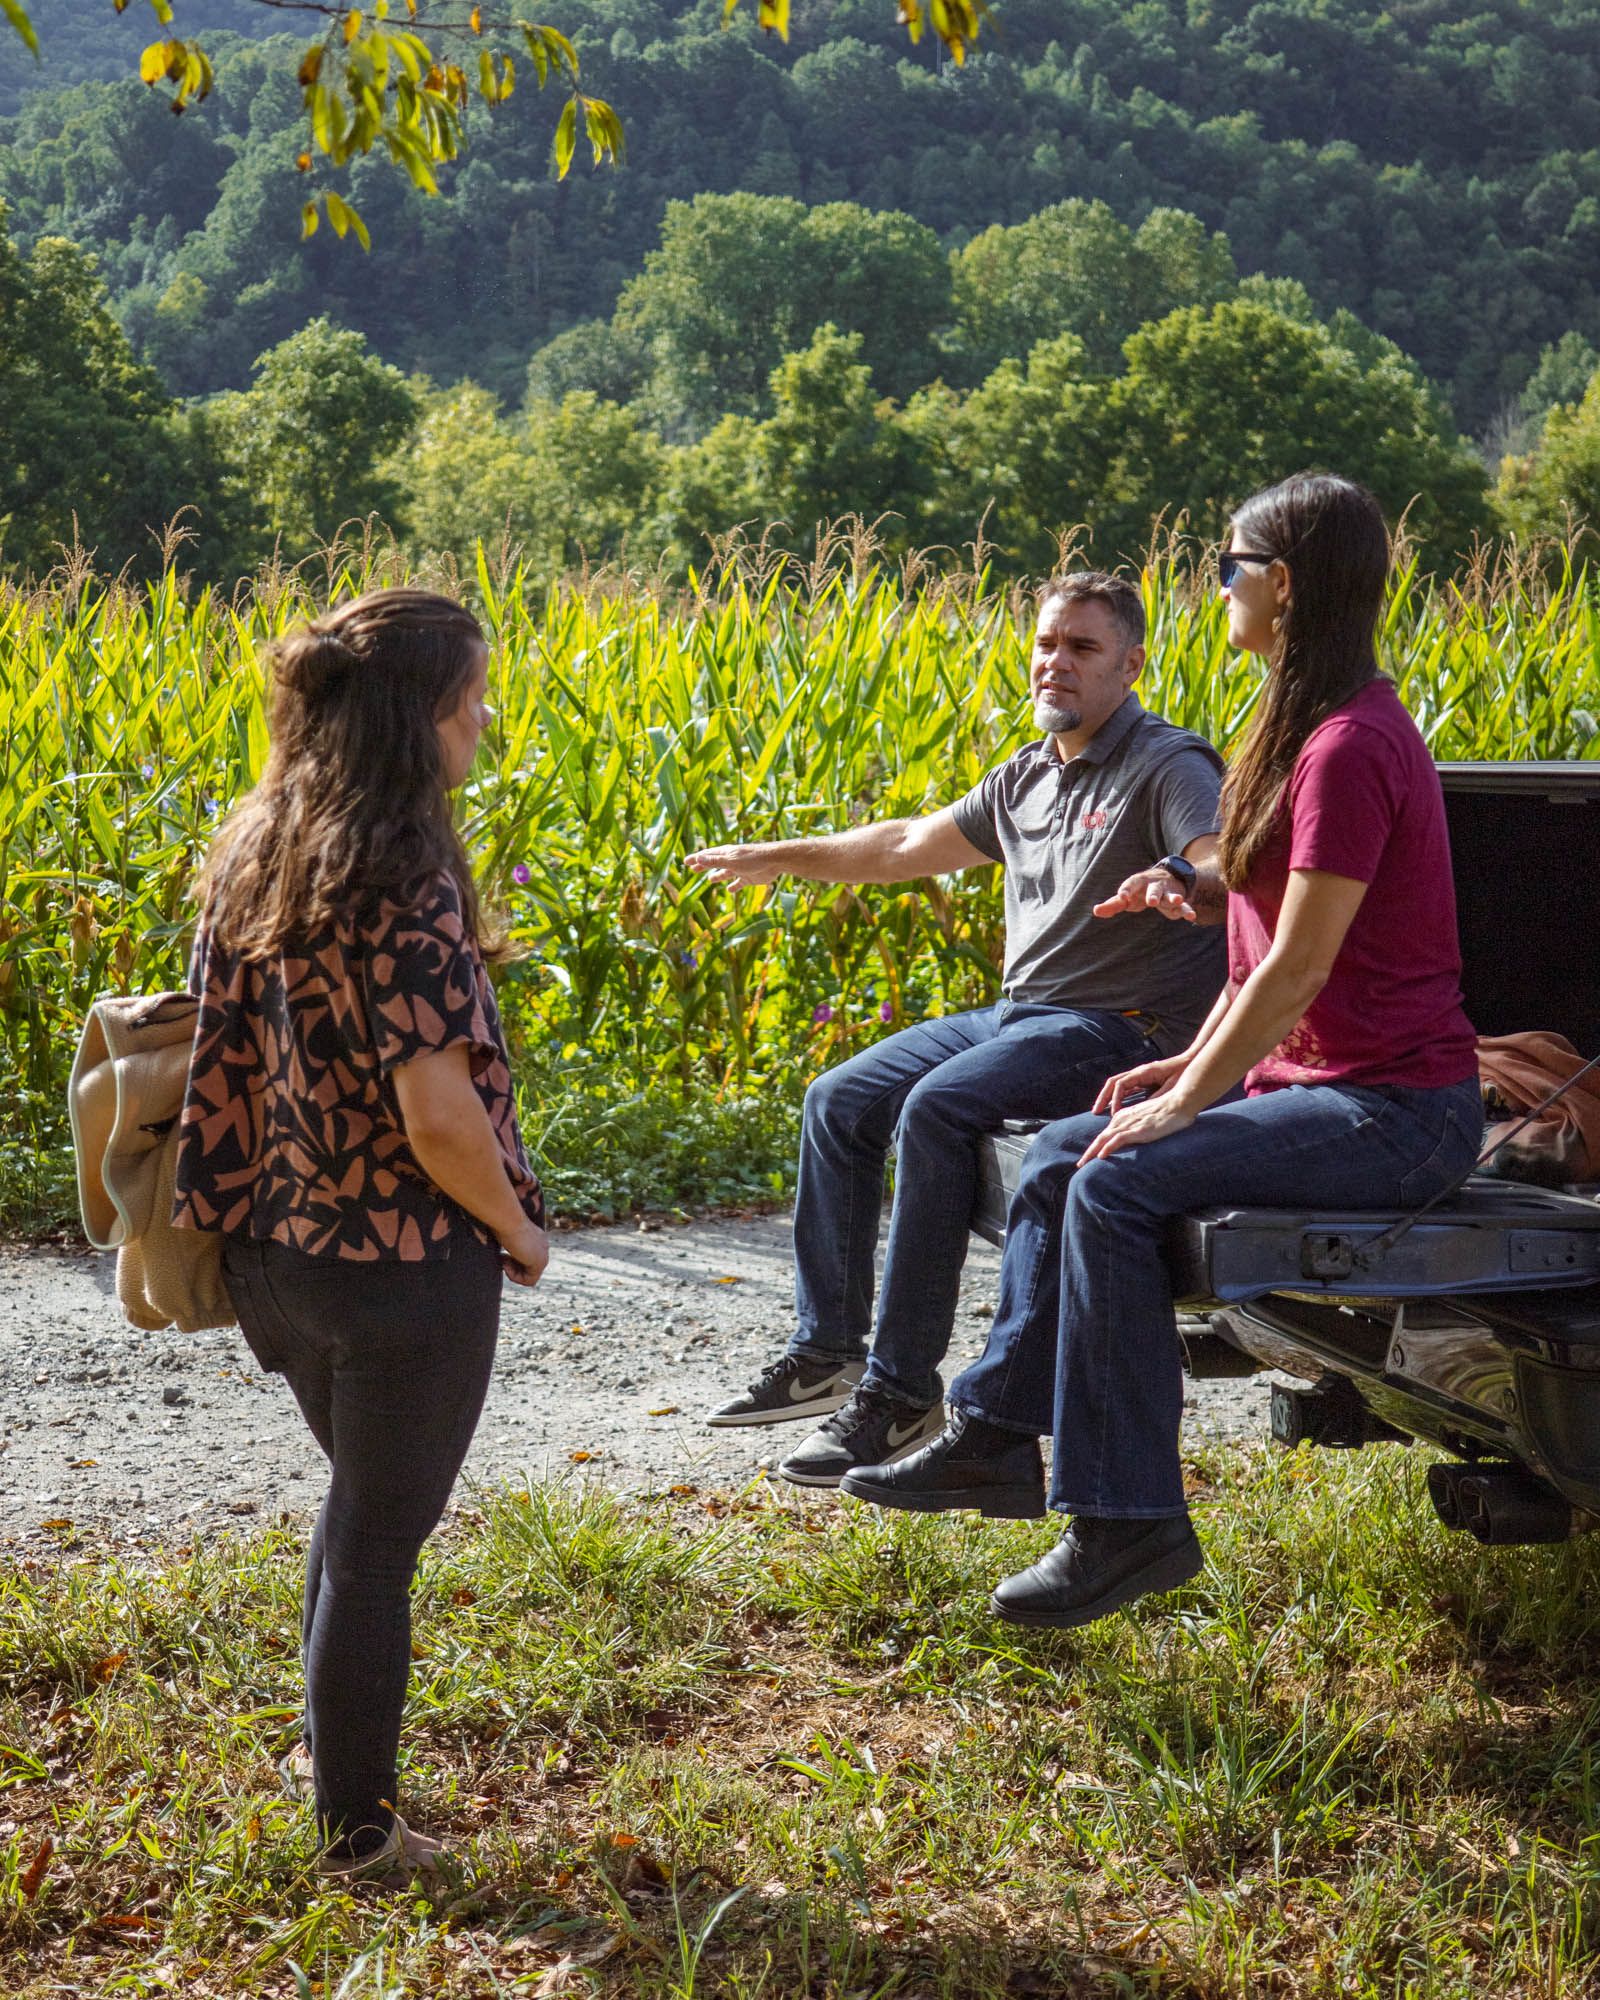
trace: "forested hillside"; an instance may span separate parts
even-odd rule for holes
[[[243,385],[254,357],[320,312],[365,333],[384,358],[447,383],[467,373],[512,397],[535,347],[574,324],[607,317],[655,243],[670,199],[737,189],[905,212],[950,246],[1068,198],[1100,199],[1132,225],[1160,205],[1187,210],[1226,237],[1237,270],[1300,280],[1322,315],[1343,307],[1401,346],[1450,394],[1458,422],[1479,433],[1521,392],[1543,349],[1569,331],[1600,340],[1600,0],[1398,0],[1213,0],[1000,0],[976,56],[958,69],[926,42],[912,51],[883,0],[798,0],[787,48],[741,16],[724,32],[719,0],[565,0],[550,13],[578,39],[589,86],[614,102],[628,128],[628,164],[555,184],[549,168],[550,110],[530,89],[476,123],[471,149],[431,202],[376,159],[357,165],[348,188],[382,246],[368,259],[350,242],[299,243],[292,38],[245,44],[213,35],[220,91],[178,122],[135,80],[33,89],[0,136],[0,187],[19,241],[58,232],[97,252],[118,314],[179,394]],[[49,61],[38,72],[14,38],[0,43],[0,93],[134,59],[149,24],[113,16],[101,0],[46,0],[37,17]],[[294,20],[242,0],[178,1],[179,25]],[[961,376],[962,355],[940,357],[946,380]]]

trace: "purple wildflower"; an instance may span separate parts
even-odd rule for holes
[[[894,1008],[892,1002],[885,1000],[878,1009],[880,1019],[886,1023],[891,1021],[894,1016]]]
[[[692,950],[684,949],[679,951],[678,956],[682,965],[691,971],[697,969],[699,962],[698,955]]]
[[[831,1022],[834,1017],[834,1010],[832,1006],[823,1002],[814,1008],[812,1018],[814,1023],[821,1024]]]
[[[531,880],[531,870],[526,863],[517,863],[512,870],[512,879],[519,886],[527,886]]]

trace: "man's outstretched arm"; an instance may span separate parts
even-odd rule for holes
[[[1227,895],[1216,861],[1218,843],[1216,835],[1202,835],[1189,843],[1181,857],[1196,868],[1196,879],[1187,898],[1178,880],[1164,868],[1145,869],[1128,878],[1111,898],[1093,907],[1096,917],[1109,917],[1128,912],[1152,910],[1169,919],[1206,925],[1221,923],[1226,917]]]
[[[769,883],[781,876],[838,884],[893,883],[993,864],[993,857],[980,850],[960,831],[950,808],[919,818],[876,822],[826,836],[713,847],[688,854],[687,866],[715,881],[743,885]]]

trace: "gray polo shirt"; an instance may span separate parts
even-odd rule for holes
[[[1156,1024],[1147,1030],[1164,1054],[1185,1047],[1211,1007],[1226,975],[1225,926],[1174,922],[1149,911],[1096,919],[1091,907],[1111,896],[1127,877],[1217,828],[1222,759],[1206,740],[1149,713],[1131,693],[1078,755],[1063,763],[1051,738],[1023,747],[951,806],[957,827],[974,846],[1004,864],[1006,943],[1002,990],[1007,999],[1148,1015]]]

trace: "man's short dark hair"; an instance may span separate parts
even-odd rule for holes
[[[1080,571],[1052,578],[1043,585],[1038,598],[1038,612],[1057,602],[1092,602],[1102,604],[1113,617],[1130,648],[1144,645],[1146,636],[1146,618],[1141,594],[1136,586],[1123,577],[1100,571]]]

